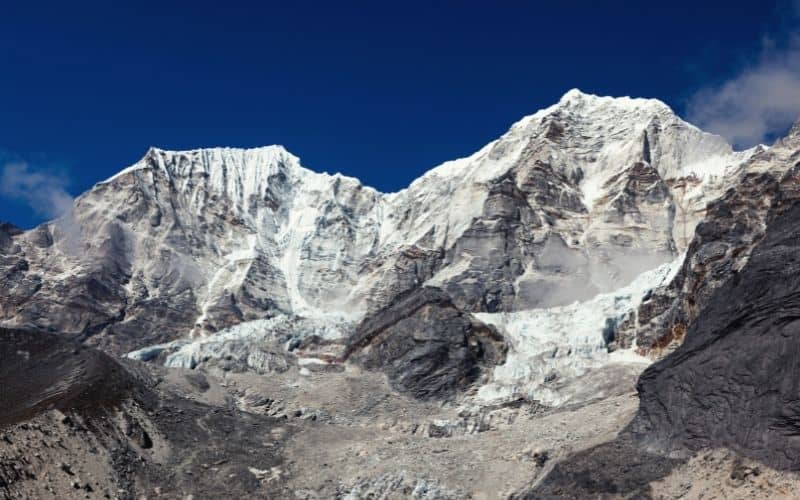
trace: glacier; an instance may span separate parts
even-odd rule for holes
[[[625,349],[611,350],[614,326],[636,315],[638,306],[653,289],[666,284],[674,277],[683,262],[683,255],[673,261],[643,273],[628,285],[613,292],[601,294],[589,300],[563,306],[506,313],[477,313],[475,317],[484,322],[498,327],[510,342],[510,352],[505,363],[494,370],[492,381],[478,389],[477,400],[490,404],[522,398],[553,406],[577,402],[573,395],[582,391],[573,384],[593,384],[592,379],[581,381],[582,376],[594,369],[617,364],[628,365],[638,372],[643,370],[651,363],[650,359],[638,353],[635,345]]]

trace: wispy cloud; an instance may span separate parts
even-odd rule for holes
[[[23,202],[39,215],[50,218],[57,218],[69,212],[72,206],[73,198],[66,189],[69,180],[67,176],[57,172],[39,169],[32,169],[26,162],[11,162],[4,165],[0,174],[0,195]]]
[[[83,258],[81,239],[82,227],[73,210],[74,197],[68,192],[69,178],[64,172],[39,168],[32,168],[27,162],[11,162],[4,164],[0,173],[0,196],[20,201],[29,206],[33,212],[52,221],[50,226],[54,240],[61,251],[79,259]]]
[[[773,139],[776,135],[785,132],[794,121],[800,118],[800,15],[800,0],[786,5],[783,14],[788,26],[779,33],[765,36],[758,56],[731,78],[721,84],[700,89],[691,98],[687,109],[688,119],[704,129],[722,135],[737,147],[747,147]]]

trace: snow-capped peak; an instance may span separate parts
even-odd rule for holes
[[[600,97],[572,89],[555,104],[517,121],[506,133],[469,156],[440,165],[396,193],[382,194],[347,176],[313,172],[301,166],[299,158],[278,145],[250,149],[212,148],[178,151],[150,148],[141,160],[77,199],[72,215],[82,258],[66,258],[57,232],[38,231],[18,239],[31,268],[43,268],[42,291],[8,316],[34,325],[52,303],[55,320],[40,326],[69,332],[121,322],[128,324],[109,342],[138,349],[143,329],[153,345],[192,335],[201,336],[247,321],[283,316],[352,326],[425,284],[443,289],[464,312],[516,312],[533,308],[552,310],[577,299],[585,302],[626,285],[640,273],[675,258],[689,243],[708,202],[734,184],[730,168],[745,160],[720,137],[707,134],[681,120],[662,102],[650,99]],[[96,290],[97,275],[104,289],[103,311],[70,313],[71,304],[80,304],[87,289]]]
[[[289,152],[282,145],[271,145],[253,148],[239,148],[223,147],[201,148],[186,150],[169,150],[156,147],[150,147],[139,161],[103,182],[108,182],[125,174],[139,170],[150,168],[160,168],[169,176],[182,173],[186,168],[190,168],[192,172],[203,172],[209,174],[216,169],[232,169],[238,171],[243,171],[247,169],[260,170],[267,168],[279,168],[285,170],[301,168],[299,158]]]
[[[564,159],[588,174],[597,169],[586,163],[602,166],[601,170],[608,171],[605,159],[621,165],[638,156],[647,130],[674,129],[683,136],[679,140],[703,144],[689,144],[687,156],[661,162],[660,171],[668,177],[679,177],[685,174],[679,166],[698,163],[715,156],[715,165],[726,162],[717,158],[733,153],[732,148],[721,137],[705,133],[679,118],[668,105],[657,99],[598,96],[573,88],[566,92],[558,102],[523,118],[512,125],[508,131],[470,156],[443,163],[412,183],[411,189],[431,181],[440,182],[446,179],[454,179],[460,182],[481,182],[504,174],[515,162],[524,147],[532,140],[538,139],[554,121],[565,128],[560,148],[576,154]],[[163,167],[168,175],[202,172],[213,176],[215,172],[233,173],[256,187],[265,187],[263,176],[273,174],[278,170],[301,177],[322,175],[302,167],[299,158],[279,144],[245,149],[225,147],[202,148],[187,150],[170,150],[151,147],[142,159],[104,182],[108,182],[126,173],[154,166]],[[361,183],[355,179],[336,173],[335,177]],[[630,149],[637,151],[627,158]]]
[[[593,106],[609,105],[619,107],[625,107],[633,109],[639,109],[664,110],[672,112],[671,108],[666,104],[658,99],[648,98],[633,98],[629,96],[616,97],[602,96],[584,92],[577,88],[573,88],[568,91],[561,97],[556,106],[558,107]]]

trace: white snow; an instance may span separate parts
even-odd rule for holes
[[[505,363],[494,370],[492,381],[480,389],[477,399],[489,402],[522,396],[551,405],[563,404],[568,396],[560,390],[566,382],[577,379],[592,369],[613,363],[637,363],[645,365],[650,361],[635,354],[635,347],[610,353],[603,333],[607,326],[622,321],[637,309],[647,292],[672,280],[683,261],[682,256],[674,261],[642,274],[629,285],[614,292],[599,295],[590,300],[557,307],[506,313],[476,313],[477,318],[500,329],[510,343],[510,349]],[[557,381],[558,389],[551,388],[546,381],[551,378]]]
[[[285,336],[290,339],[302,339],[313,334],[327,340],[342,339],[352,326],[346,323],[336,323],[328,319],[309,319],[279,315],[274,318],[244,322],[221,331],[212,336],[192,341],[155,347],[171,349],[173,351],[166,357],[165,366],[180,368],[194,368],[203,361],[210,359],[229,359],[240,360],[255,370],[269,371],[269,364],[276,361],[269,353],[276,342],[283,341]],[[144,349],[127,355],[136,359],[141,359]]]

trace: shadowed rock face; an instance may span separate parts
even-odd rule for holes
[[[93,491],[99,497],[130,499],[148,496],[157,488],[168,498],[224,498],[286,498],[288,494],[280,483],[264,484],[248,469],[255,463],[266,469],[281,465],[281,445],[270,432],[279,421],[267,416],[243,412],[225,403],[215,407],[196,399],[210,387],[204,375],[195,372],[187,379],[191,389],[164,380],[163,373],[145,366],[121,362],[64,334],[52,334],[36,331],[0,328],[0,498],[83,498]],[[79,486],[68,486],[72,481],[81,481]]]
[[[29,418],[43,411],[54,408],[64,411],[95,411],[116,406],[138,388],[134,377],[107,355],[69,340],[67,337],[38,332],[0,328],[0,394],[0,427]]]
[[[0,222],[0,249],[7,250],[13,243],[12,238],[24,232],[19,228],[13,225],[8,223],[4,223]]]
[[[682,461],[678,459],[673,459],[645,451],[627,434],[615,440],[575,454],[568,459],[555,465],[551,472],[538,484],[513,496],[514,500],[574,499],[597,498],[651,498],[649,483],[665,476]]]
[[[505,358],[506,346],[502,338],[495,330],[456,308],[446,293],[437,289],[425,287],[406,295],[362,322],[346,354],[370,370],[383,370],[394,388],[419,399],[447,398],[467,388],[479,378],[485,368],[502,363]]]
[[[777,468],[800,470],[800,352],[800,208],[800,203],[783,208],[778,203],[764,238],[754,249],[746,266],[727,281],[717,292],[689,330],[683,344],[671,355],[649,368],[642,376],[638,385],[641,399],[640,412],[632,428],[650,444],[667,449],[687,447],[691,450],[707,447],[728,447]]]

